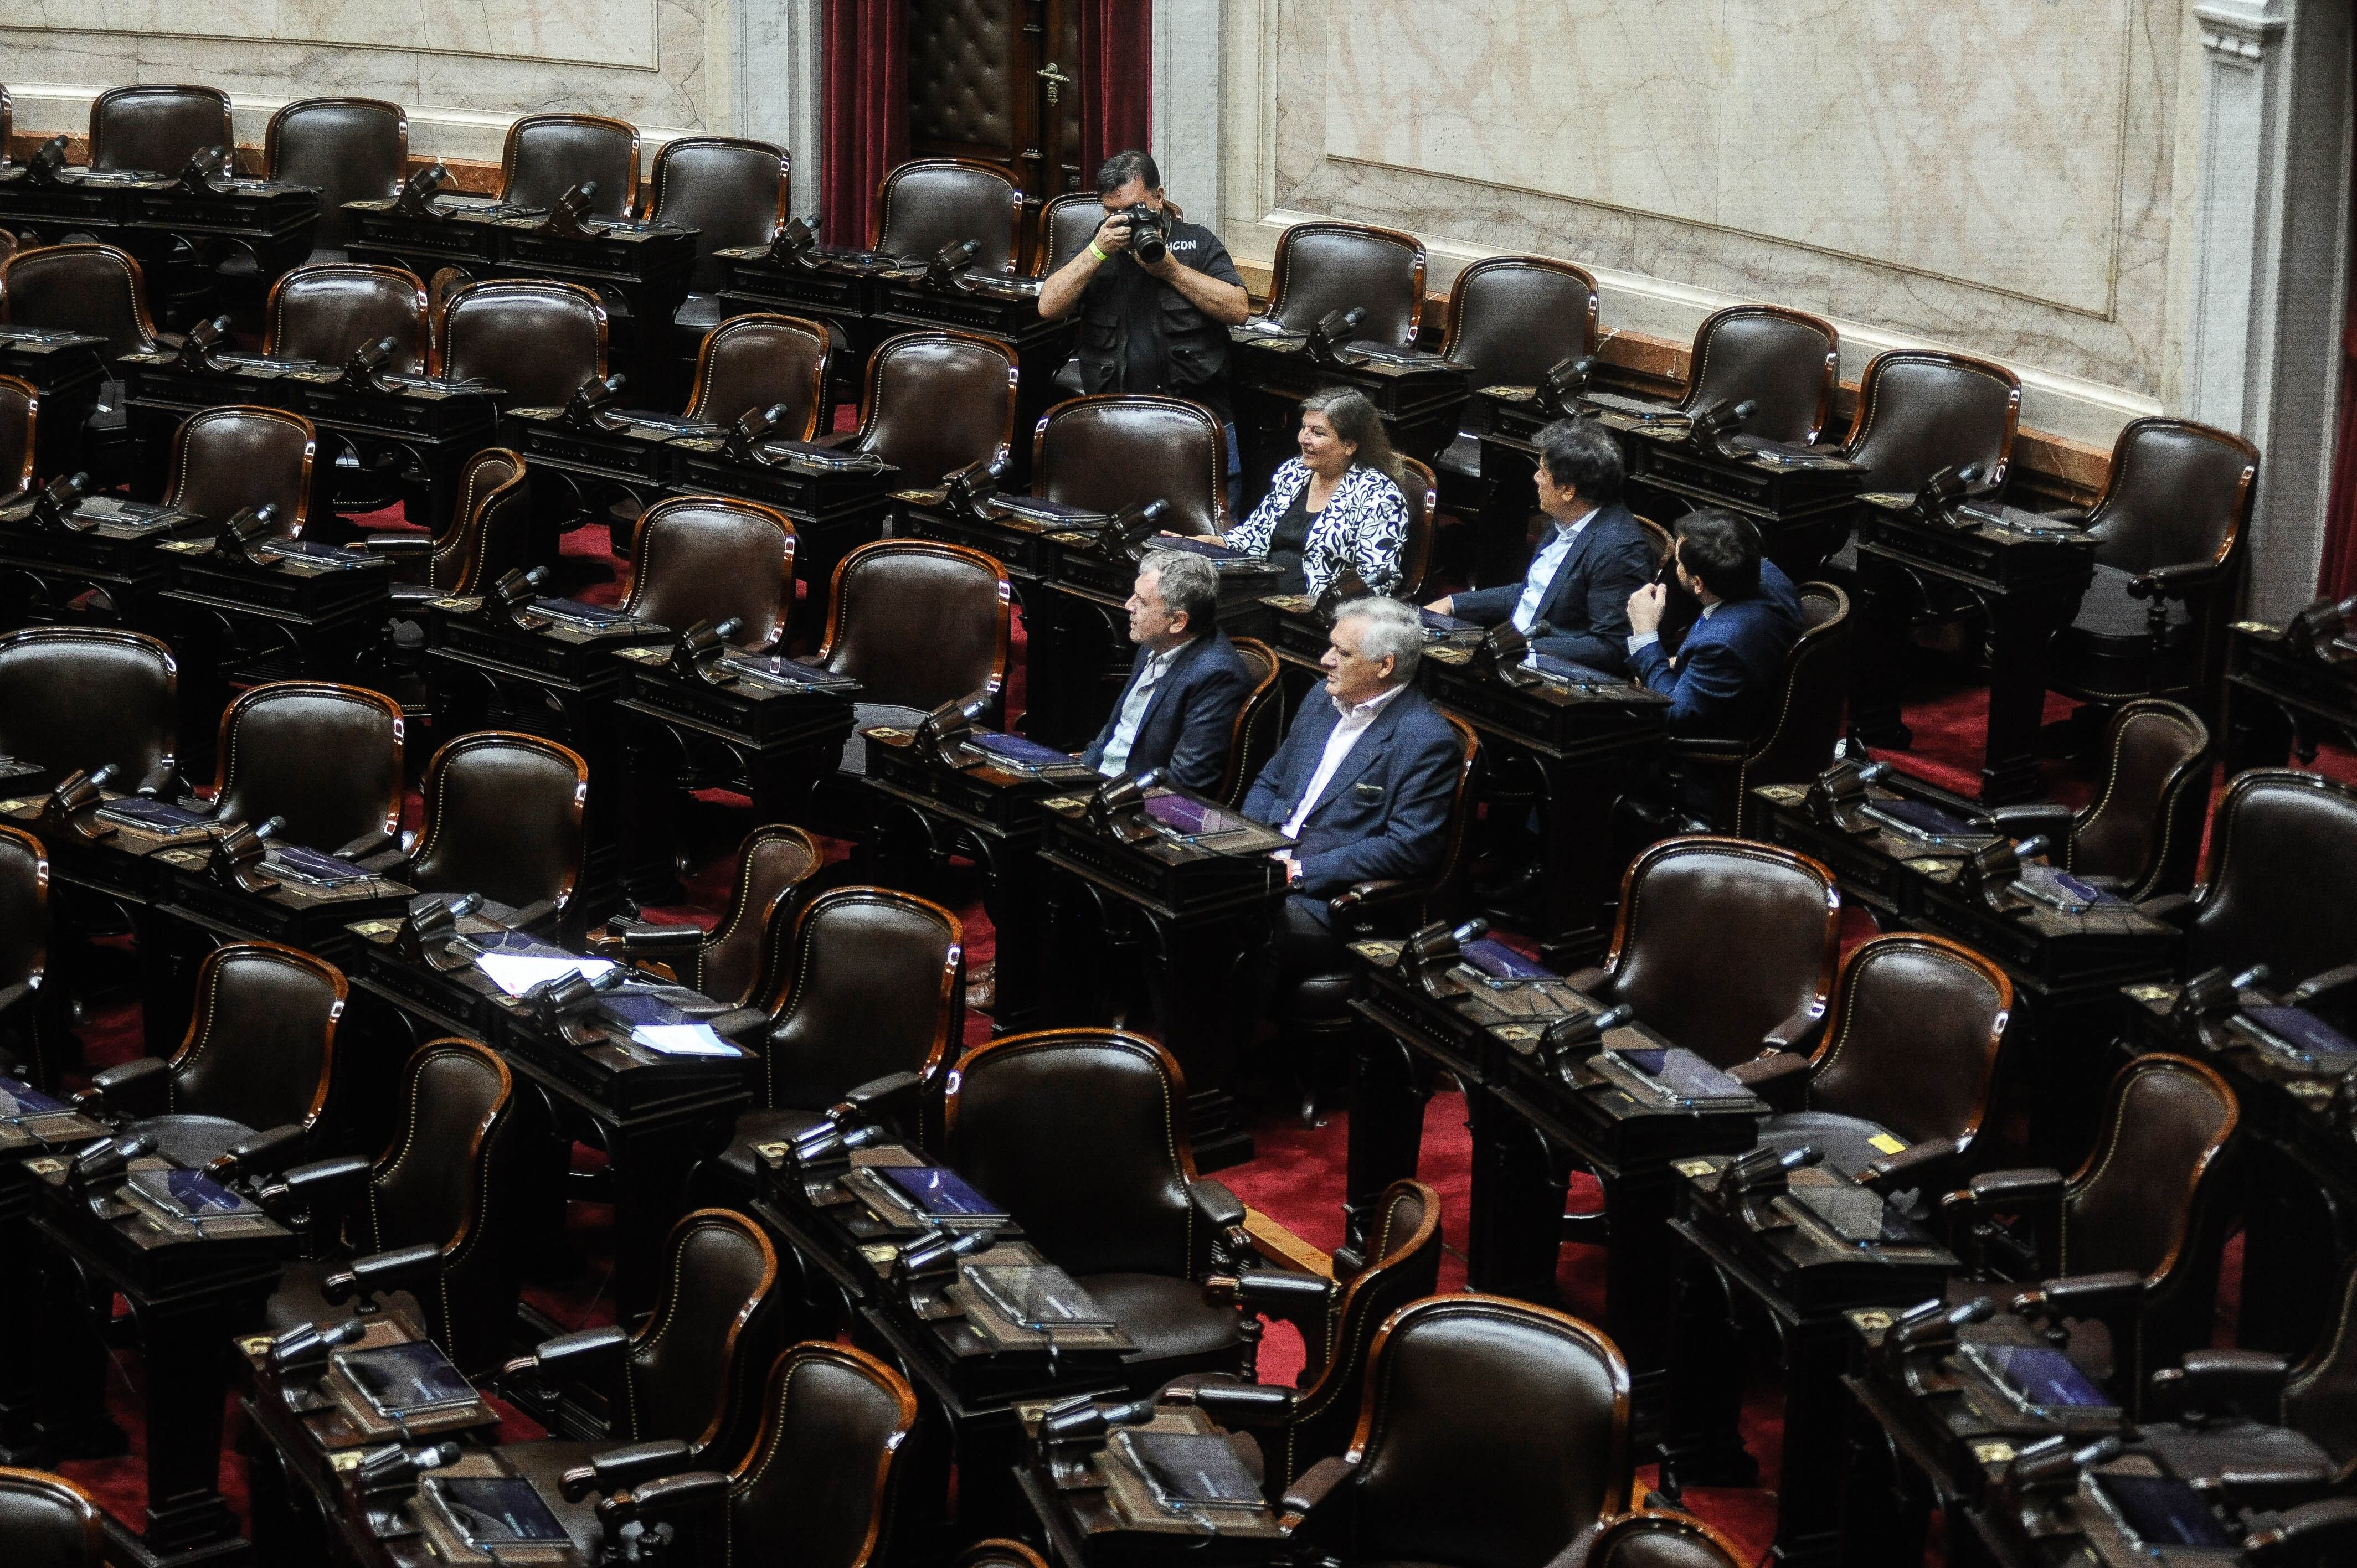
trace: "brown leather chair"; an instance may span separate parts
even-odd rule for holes
[[[252,687],[234,699],[221,717],[210,812],[220,822],[257,825],[272,816],[285,817],[284,841],[347,854],[375,854],[394,842],[402,811],[404,722],[397,703],[372,690],[328,682],[286,681]]]
[[[831,341],[823,325],[783,315],[755,314],[733,317],[704,336],[697,356],[692,392],[684,417],[729,424],[748,410],[785,403],[790,413],[770,434],[778,439],[811,441],[833,412],[824,394]]]
[[[949,1079],[942,1158],[1010,1214],[1031,1244],[1073,1276],[1138,1347],[1125,1358],[1131,1391],[1146,1395],[1188,1372],[1239,1372],[1245,1348],[1236,1311],[1207,1295],[1202,1282],[1238,1251],[1244,1210],[1222,1185],[1197,1176],[1186,1118],[1185,1079],[1169,1054],[1151,1040],[1110,1030],[1064,1028],[1011,1036],[966,1052]]]
[[[1237,638],[1231,641],[1251,677],[1252,686],[1232,728],[1226,767],[1215,798],[1232,810],[1239,805],[1245,791],[1282,740],[1284,717],[1282,688],[1276,657],[1265,643],[1254,639]]]
[[[919,1413],[916,1397],[906,1380],[878,1359],[848,1345],[804,1341],[779,1359],[769,1378],[764,1424],[750,1454],[734,1471],[727,1501],[724,1560],[747,1563],[791,1563],[796,1568],[866,1568],[895,1560],[893,1526],[905,1453]]]
[[[2137,1058],[2118,1070],[2106,1095],[2098,1143],[2072,1176],[2044,1167],[1986,1172],[1942,1200],[1952,1238],[1980,1280],[2011,1280],[2025,1286],[2010,1302],[2016,1313],[2058,1324],[2072,1320],[2067,1354],[2092,1377],[2106,1382],[2133,1417],[2137,1412],[2150,1372],[2210,1342],[2220,1257],[2234,1203],[2230,1153],[2240,1118],[2236,1096],[2214,1069],[2186,1058],[2158,1053]],[[1969,1280],[1952,1283],[1951,1294],[1965,1300],[1984,1288]]]
[[[1689,1513],[1650,1508],[1624,1514],[1606,1523],[1593,1539],[1555,1558],[1546,1568],[1749,1568],[1750,1557],[1707,1522]]]
[[[272,287],[264,310],[264,354],[274,358],[307,360],[339,368],[359,349],[391,337],[396,347],[384,370],[411,375],[427,369],[432,352],[432,329],[425,287],[414,274],[396,266],[323,262],[285,273]]]
[[[394,605],[414,610],[431,597],[477,593],[507,572],[531,564],[530,475],[521,456],[508,447],[486,447],[469,457],[459,472],[455,513],[439,534],[409,533],[369,535],[362,543],[371,553],[391,556],[404,579],[392,585]]]
[[[49,1058],[40,989],[48,969],[49,865],[44,845],[29,833],[0,826],[0,1074],[12,1074],[51,1094],[59,1088],[58,1065]]]
[[[177,174],[195,154],[216,145],[236,150],[229,94],[208,86],[145,84],[108,89],[92,101],[88,122],[90,167],[100,170],[144,170]]]
[[[264,178],[316,187],[321,193],[312,253],[314,261],[339,258],[356,231],[355,220],[342,209],[350,200],[382,200],[398,195],[407,173],[408,125],[405,111],[396,103],[366,98],[324,97],[290,102],[273,114],[265,130],[263,158]]]
[[[875,200],[870,249],[891,255],[930,258],[945,246],[972,240],[981,246],[968,266],[1012,274],[1019,256],[1023,199],[1020,183],[1002,167],[971,158],[920,158],[895,166],[879,185]]]
[[[1979,483],[1996,487],[2005,481],[2019,416],[2020,384],[2013,371],[1991,361],[1945,351],[1905,349],[1877,354],[1863,371],[1851,427],[1840,455],[1869,470],[1867,489],[1912,495],[1931,474],[1945,467],[1976,464],[1984,469]]]
[[[687,297],[673,317],[674,325],[701,334],[721,321],[718,292],[726,281],[726,263],[713,255],[719,249],[768,245],[789,216],[791,160],[785,149],[766,142],[719,136],[687,136],[669,140],[656,154],[645,214],[646,220],[695,230],[697,260]]]
[[[23,494],[30,489],[35,477],[38,408],[38,391],[31,384],[16,378],[0,376],[0,502]],[[5,252],[0,249],[0,263],[5,263]]]
[[[614,923],[590,939],[591,950],[636,962],[651,961],[667,968],[679,983],[707,996],[737,1006],[753,1006],[764,989],[776,982],[768,966],[772,958],[782,960],[790,945],[784,940],[825,860],[809,832],[789,824],[772,822],[755,829],[740,844],[731,897],[724,914],[708,933],[692,926]]]
[[[911,1135],[929,1145],[943,1074],[962,1036],[963,1014],[963,924],[940,906],[909,894],[869,886],[835,888],[811,899],[788,929],[773,923],[769,936],[773,950],[762,966],[767,991],[750,1004],[769,1014],[757,1107],[739,1113],[729,1144],[699,1172],[699,1180],[741,1201],[759,1182],[759,1145],[787,1140],[821,1122],[852,1090],[890,1075],[913,1072],[920,1079]]]
[[[1434,550],[1438,506],[1437,483],[1434,468],[1416,459],[1402,456],[1400,461],[1407,480],[1402,487],[1407,525],[1400,557],[1401,582],[1392,596],[1415,604],[1422,599]]]
[[[899,482],[907,488],[938,488],[944,474],[1008,452],[1013,436],[1017,369],[1010,349],[992,340],[953,332],[906,333],[886,339],[868,360],[858,429],[847,444],[857,453],[873,453],[899,470]]]
[[[2199,857],[2214,758],[2210,730],[2191,710],[2164,699],[2142,699],[2123,704],[2112,714],[2104,785],[2091,803],[2076,810],[2053,802],[1994,808],[1987,814],[2016,840],[2041,832],[2049,838],[2050,856],[2075,874],[2133,901],[2190,890]]]
[[[462,735],[441,746],[429,761],[422,784],[424,823],[415,843],[371,866],[422,893],[480,893],[503,924],[528,929],[560,919],[569,906],[582,872],[584,812],[588,788],[588,765],[576,752],[552,740],[517,732],[485,730]]]
[[[1595,352],[1600,295],[1590,273],[1567,263],[1528,255],[1502,255],[1479,259],[1460,270],[1447,303],[1445,358],[1467,370],[1471,387],[1535,386],[1553,365]],[[1435,466],[1454,497],[1458,486],[1480,480],[1479,433],[1462,430],[1441,452]]]
[[[1426,287],[1426,254],[1421,241],[1401,231],[1333,220],[1294,223],[1279,236],[1265,318],[1295,331],[1313,328],[1328,312],[1357,306],[1365,310],[1355,338],[1397,347],[1414,346]]]
[[[640,135],[635,126],[622,120],[580,113],[545,113],[523,116],[510,124],[503,145],[500,200],[503,203],[546,208],[575,185],[590,180],[597,186],[591,214],[601,219],[628,219],[638,201],[640,166]]]
[[[1491,1295],[1455,1295],[1419,1301],[1392,1315],[1373,1342],[1358,1428],[1346,1455],[1320,1461],[1296,1482],[1283,1501],[1281,1525],[1292,1540],[1346,1563],[1393,1562],[1451,1568],[1545,1563],[1626,1508],[1631,1487],[1631,1384],[1626,1363],[1611,1340],[1588,1325],[1559,1312]]]
[[[1227,514],[1225,436],[1217,417],[1204,405],[1185,399],[1152,394],[1099,394],[1058,403],[1039,423],[1034,436],[1033,490],[1047,499],[1112,513],[1125,505],[1162,499],[1170,507],[1162,525],[1179,535],[1210,535],[1224,531]]]
[[[2219,800],[2212,819],[2207,877],[2187,897],[2147,906],[2183,924],[2187,934],[2180,962],[2187,976],[2219,966],[2235,973],[2264,962],[2278,984],[2287,986],[2347,963],[2357,943],[2344,912],[2350,887],[2357,886],[2357,790],[2319,775],[2285,769],[2253,769],[2234,777]]]
[[[1730,837],[1697,835],[1663,840],[1641,852],[1624,875],[1611,949],[1603,965],[1569,977],[1569,985],[1608,1004],[1628,1004],[1641,1024],[1723,1069],[1767,1051],[1808,1049],[1824,1020],[1835,973],[1842,901],[1834,873],[1817,861],[1781,848]]]
[[[775,1356],[779,1262],[774,1247],[750,1219],[732,1211],[705,1208],[686,1214],[673,1226],[667,1246],[667,1283],[659,1307],[636,1335],[616,1326],[582,1330],[544,1342],[534,1353],[508,1361],[499,1378],[511,1396],[545,1410],[558,1380],[585,1381],[606,1394],[609,1435],[596,1441],[553,1439],[503,1444],[499,1452],[535,1487],[589,1560],[597,1562],[602,1533],[589,1492],[607,1490],[593,1474],[581,1475],[574,1487],[578,1501],[565,1500],[564,1478],[624,1445],[665,1444],[664,1461],[635,1467],[632,1476],[731,1468],[751,1447],[760,1375]]]
[[[0,636],[0,754],[40,764],[55,779],[77,769],[91,771],[111,763],[120,771],[116,788],[168,788],[177,747],[178,699],[177,663],[168,647],[156,638],[124,629],[45,625]]]
[[[1759,407],[1743,426],[1745,433],[1769,440],[1790,443],[1813,443],[1829,417],[1838,373],[1838,336],[1832,325],[1813,316],[1775,306],[1740,304],[1716,312],[1698,328],[1691,350],[1687,390],[1678,407],[1691,413],[1718,401],[1755,401]]]
[[[861,702],[928,711],[945,701],[1003,687],[1008,657],[1012,585],[1004,567],[980,552],[945,543],[892,538],[858,546],[838,564],[831,589],[826,631],[814,662],[862,682]],[[926,628],[921,641],[907,634],[913,626]]]
[[[749,501],[710,496],[682,496],[657,502],[640,520],[634,551],[631,589],[623,610],[678,631],[703,620],[739,619],[742,623],[730,646],[748,651],[770,650],[781,639],[794,599],[793,566],[798,535],[791,521],[776,510]]]
[[[1036,1550],[1018,1541],[999,1537],[977,1542],[964,1551],[955,1561],[952,1568],[1049,1568],[1047,1562]]]
[[[278,508],[272,536],[299,540],[308,520],[317,435],[308,418],[287,411],[252,405],[230,405],[207,408],[185,420],[175,434],[164,503],[210,521],[225,521],[245,508],[270,505]]]
[[[2241,1561],[2255,1568],[2339,1568],[2357,1555],[2357,1499],[2335,1498],[2302,1504],[2270,1518],[2265,1529],[2254,1531],[2244,1541]]]
[[[0,230],[0,263],[3,263],[19,248],[19,242],[16,233],[5,230]]]
[[[1031,276],[1044,278],[1060,269],[1090,243],[1108,215],[1099,197],[1089,191],[1071,191],[1050,198],[1040,208],[1035,237]]]
[[[143,269],[135,260],[113,246],[89,242],[22,249],[0,263],[0,322],[14,326],[74,331],[105,338],[107,358],[156,349],[160,344],[146,301]]]
[[[107,1560],[104,1516],[83,1488],[58,1475],[33,1469],[0,1466],[0,1540],[8,1542],[12,1568],[102,1568]]]
[[[1997,964],[1961,944],[1929,935],[1898,934],[1875,938],[1854,950],[1842,963],[1823,1038],[1812,1053],[1781,1052],[1736,1064],[1731,1074],[1778,1108],[1760,1125],[1760,1142],[1786,1151],[1813,1144],[1824,1153],[1826,1165],[1884,1191],[1943,1190],[1969,1164],[1985,1121],[2014,1002],[2012,983]]]
[[[582,285],[536,280],[494,279],[462,284],[448,293],[438,322],[436,361],[441,375],[456,381],[477,376],[501,391],[500,406],[561,407],[580,386],[607,376],[608,316],[595,292]]]
[[[330,1259],[296,1261],[285,1266],[267,1308],[267,1326],[273,1333],[349,1316],[351,1308],[328,1302],[326,1285],[360,1258],[429,1244],[439,1251],[435,1265],[412,1277],[414,1288],[389,1291],[378,1299],[383,1309],[401,1312],[470,1376],[500,1367],[511,1342],[528,1236],[531,1162],[546,1145],[537,1093],[519,1093],[503,1058],[476,1041],[453,1037],[430,1041],[412,1055],[403,1069],[398,1097],[402,1117],[387,1147],[368,1170],[342,1229],[349,1251]]]
[[[336,967],[306,952],[271,942],[252,941],[218,947],[205,955],[197,971],[195,1002],[186,1036],[169,1060],[145,1056],[97,1073],[77,1104],[124,1124],[127,1132],[154,1133],[159,1154],[183,1166],[201,1166],[257,1132],[295,1125],[309,1136],[327,1109],[334,1076],[338,1026],[349,994],[346,978]]]
[[[1663,743],[1671,771],[1683,782],[1678,809],[1693,820],[1686,824],[1757,837],[1759,807],[1750,791],[1760,784],[1807,782],[1829,766],[1843,732],[1850,675],[1848,596],[1838,585],[1809,581],[1798,588],[1804,629],[1782,659],[1771,724],[1752,737],[1674,736]]]
[[[2055,638],[2050,652],[2050,688],[2084,702],[2106,703],[2143,695],[2187,694],[2198,710],[2215,702],[2255,501],[2259,453],[2248,441],[2227,432],[2178,419],[2150,418],[2130,422],[2115,441],[2106,489],[2085,518],[2084,530],[2099,541],[2094,577],[2071,626]]]

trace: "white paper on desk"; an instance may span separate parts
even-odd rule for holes
[[[715,1056],[735,1055],[737,1048],[718,1036],[707,1023],[695,1022],[684,1024],[640,1025],[633,1026],[630,1036],[632,1042],[666,1055]]]
[[[487,953],[476,958],[476,965],[509,995],[520,997],[533,987],[561,976],[576,972],[588,979],[595,980],[616,967],[613,960]]]

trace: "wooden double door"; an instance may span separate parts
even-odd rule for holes
[[[1031,209],[1053,196],[1082,188],[1079,0],[909,0],[909,143],[911,156],[963,156],[998,164],[1017,173]]]

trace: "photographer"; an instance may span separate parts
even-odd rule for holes
[[[1097,189],[1107,216],[1090,244],[1044,281],[1039,299],[1039,315],[1052,320],[1080,311],[1082,324],[1077,355],[1086,392],[1168,393],[1202,403],[1232,429],[1230,401],[1224,380],[1229,326],[1244,322],[1250,310],[1247,292],[1223,244],[1209,229],[1185,221],[1167,207],[1156,162],[1143,151],[1129,150],[1111,156],[1097,173]]]

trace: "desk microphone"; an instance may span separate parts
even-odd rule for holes
[[[960,1233],[935,1231],[909,1243],[899,1251],[894,1271],[903,1281],[912,1281],[934,1275],[953,1273],[963,1260],[985,1251],[996,1244],[996,1230],[986,1228]]]
[[[89,475],[85,472],[78,472],[70,476],[61,476],[52,480],[36,497],[32,517],[37,523],[46,527],[79,532],[74,517],[79,502],[89,489]]]
[[[973,261],[982,248],[979,240],[969,239],[942,246],[926,263],[924,282],[934,288],[954,288],[956,273]]]
[[[86,1191],[94,1183],[124,1174],[131,1161],[155,1151],[157,1140],[153,1133],[144,1133],[127,1136],[119,1136],[90,1147],[75,1156],[68,1169],[68,1185],[78,1191]]]
[[[765,462],[755,446],[788,416],[790,410],[786,403],[778,403],[763,407],[748,409],[732,424],[723,438],[724,451],[729,456],[742,461]]]
[[[411,1491],[423,1472],[456,1465],[463,1453],[457,1444],[448,1441],[413,1447],[393,1444],[366,1455],[353,1472],[357,1488],[366,1496]]]
[[[1044,1414],[1039,1424],[1039,1438],[1044,1446],[1060,1447],[1094,1441],[1113,1427],[1141,1424],[1153,1420],[1157,1402],[1151,1398],[1118,1404],[1102,1404],[1092,1395],[1081,1395],[1051,1406]]]
[[[1893,1328],[1886,1341],[1893,1349],[1903,1351],[1929,1345],[1953,1341],[1964,1326],[1988,1320],[1996,1311],[1992,1297],[1981,1296],[1945,1311],[1935,1311],[1920,1317],[1911,1313]]]
[[[2075,1451],[2069,1447],[2067,1438],[2059,1434],[2019,1449],[2005,1475],[2006,1485],[2017,1494],[2030,1487],[2073,1482],[2081,1470],[2118,1458],[2124,1447],[2118,1436],[2107,1436]]]
[[[353,350],[343,368],[342,381],[346,387],[361,392],[382,392],[383,387],[378,374],[391,361],[398,348],[397,338],[389,335]]]
[[[332,1349],[362,1338],[368,1326],[357,1318],[346,1318],[327,1326],[307,1322],[279,1335],[272,1341],[266,1356],[273,1369],[281,1374],[324,1360]]]

